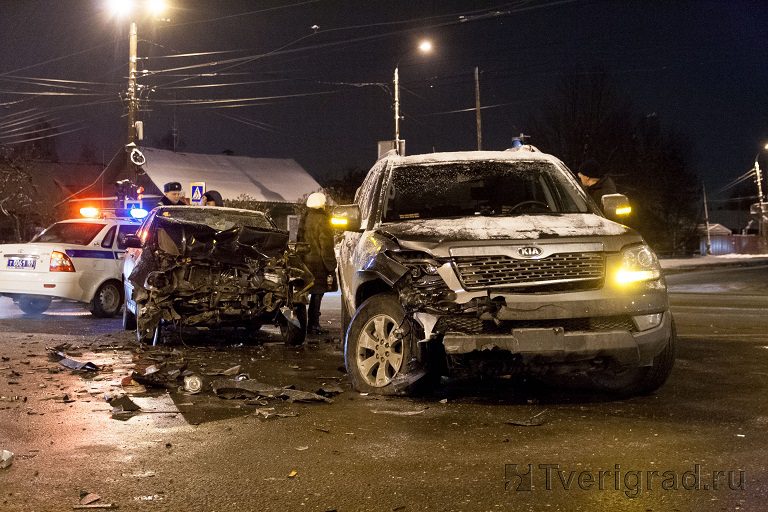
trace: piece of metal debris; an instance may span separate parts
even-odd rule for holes
[[[184,377],[184,389],[187,393],[194,394],[200,393],[202,390],[204,385],[202,377],[194,374]]]
[[[412,416],[422,414],[427,410],[423,409],[411,411],[385,410],[379,410],[371,409],[372,414],[379,414],[399,416]]]
[[[0,469],[5,469],[12,465],[14,458],[14,453],[8,450],[2,450],[0,453]]]
[[[331,399],[315,393],[293,389],[276,387],[268,384],[261,383],[255,380],[250,380],[236,381],[232,379],[216,379],[211,385],[215,394],[220,397],[227,399],[240,398],[251,399],[260,397],[265,398],[278,398],[285,399],[291,402],[321,402],[332,403]]]
[[[91,362],[81,362],[70,358],[64,353],[60,351],[57,351],[53,353],[60,358],[59,364],[67,368],[77,371],[98,371],[99,367]]]
[[[294,478],[298,475],[298,471],[294,469],[295,470],[290,470],[292,471],[288,474],[288,478]]]
[[[528,419],[518,420],[508,420],[504,422],[507,424],[517,426],[539,426],[545,423],[544,417],[540,417],[546,412],[546,409]]]
[[[324,384],[315,392],[321,396],[330,397],[328,398],[335,396],[344,392],[344,390],[337,384]]]
[[[265,419],[276,418],[281,418],[296,417],[299,415],[293,412],[281,413],[275,412],[275,408],[259,408],[255,410],[255,412],[257,417]]]

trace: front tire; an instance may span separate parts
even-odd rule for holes
[[[92,315],[98,318],[110,318],[115,316],[118,312],[123,303],[122,288],[119,283],[112,281],[107,281],[98,288],[91,302],[91,311]]]
[[[592,376],[592,382],[601,390],[620,396],[630,396],[650,394],[662,386],[667,380],[673,368],[676,354],[676,331],[674,322],[672,322],[670,336],[664,348],[658,355],[654,357],[652,366],[632,368],[619,371],[608,371],[599,373]]]
[[[416,390],[415,382],[425,375],[417,376],[417,370],[412,367],[414,335],[412,323],[407,317],[396,295],[389,294],[379,294],[368,299],[358,308],[347,330],[344,346],[345,365],[353,386],[357,391],[385,395],[407,394]]]
[[[45,312],[50,306],[52,299],[49,297],[42,297],[22,296],[17,300],[17,305],[22,312],[29,315],[39,315]]]

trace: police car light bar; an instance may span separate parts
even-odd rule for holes
[[[135,219],[141,219],[145,218],[148,214],[148,211],[144,209],[140,208],[132,208],[130,211],[130,216]]]
[[[98,208],[94,207],[84,207],[79,210],[79,211],[82,216],[88,218],[96,218],[100,215],[100,211]]]

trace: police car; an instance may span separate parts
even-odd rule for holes
[[[92,314],[97,317],[112,317],[119,312],[123,302],[122,268],[125,251],[123,240],[126,235],[135,233],[147,211],[140,209],[125,211],[100,211],[94,208],[84,208],[79,211],[84,218],[65,220],[53,224],[27,243],[0,244],[0,295],[10,297],[25,314],[41,314],[48,309],[53,299],[66,299],[88,304]],[[115,214],[129,214],[124,217]]]

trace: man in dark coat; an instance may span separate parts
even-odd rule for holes
[[[615,183],[595,159],[587,159],[580,166],[578,172],[578,176],[583,186],[587,192],[597,204],[602,208],[601,198],[605,195],[617,193]]]
[[[157,206],[169,206],[186,205],[182,197],[182,185],[178,182],[169,182],[164,184],[163,191],[164,191],[164,195],[158,203]]]
[[[304,262],[314,277],[314,284],[310,291],[310,300],[308,312],[308,332],[318,334],[326,333],[328,331],[321,327],[319,322],[321,301],[324,293],[337,290],[336,275],[336,261],[334,249],[333,229],[330,224],[330,216],[326,209],[327,198],[323,193],[318,192],[310,195],[307,200],[307,211],[301,222],[297,239],[301,242],[306,242],[309,246],[309,251],[304,257]]]

